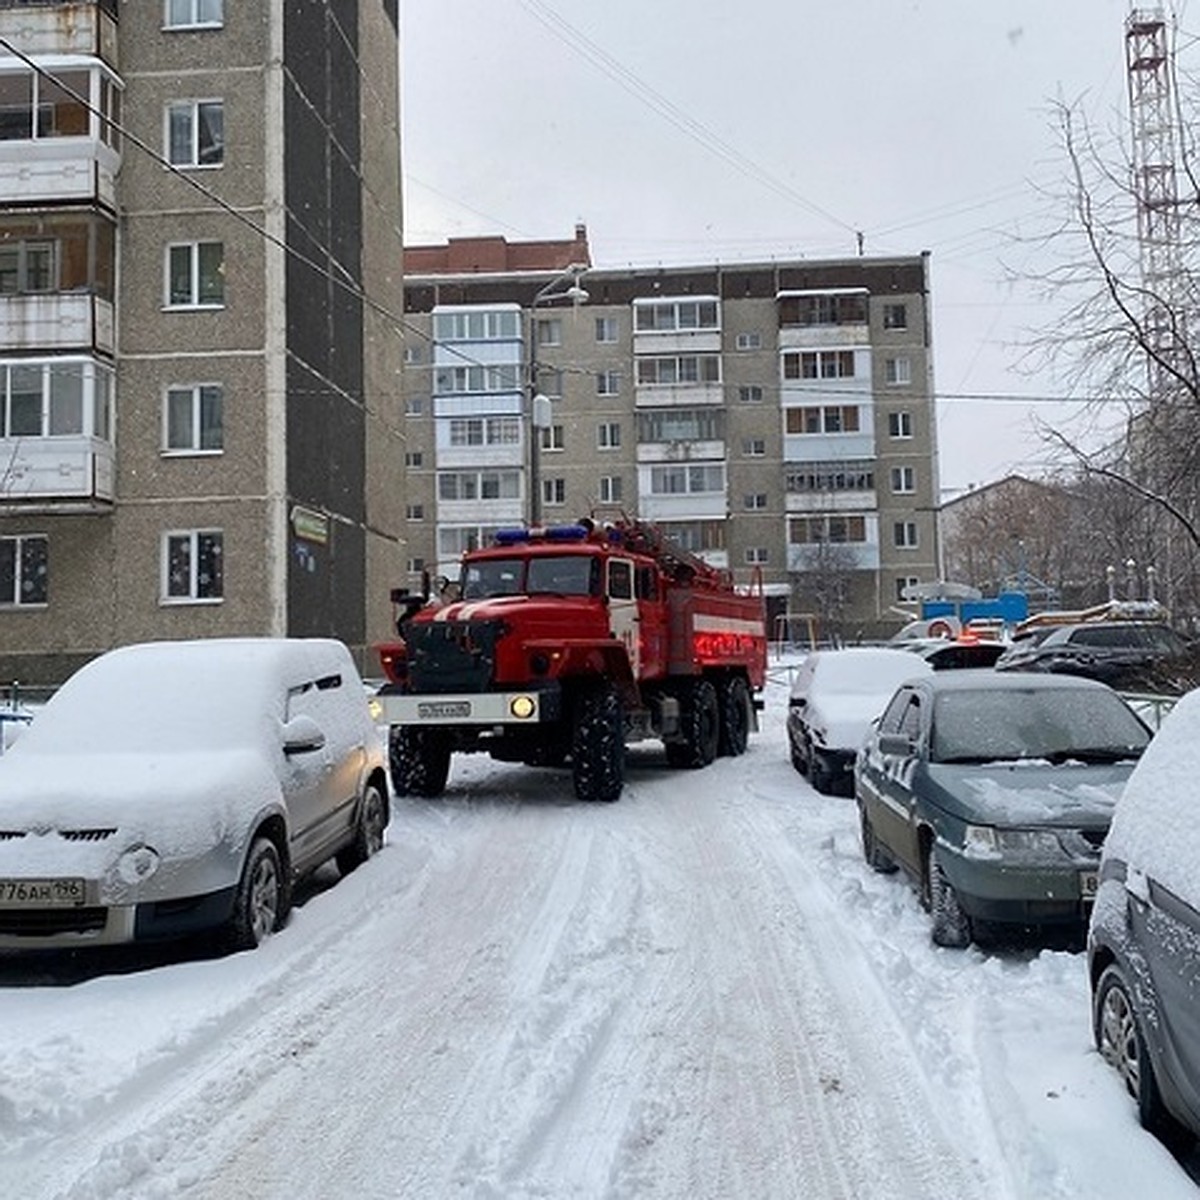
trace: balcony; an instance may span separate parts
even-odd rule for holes
[[[112,302],[90,293],[51,293],[31,295],[0,295],[0,343],[8,354],[49,351],[95,352],[111,357],[115,351],[114,310]]]
[[[32,57],[54,55],[82,55],[98,57],[116,68],[118,45],[117,41],[116,0],[77,0],[73,2],[31,3],[27,0],[0,0],[0,35]]]
[[[100,204],[110,209],[116,208],[115,178],[120,165],[120,155],[102,141],[85,138],[55,138],[32,140],[0,140],[0,203],[7,205],[65,202]]]
[[[89,436],[0,438],[0,507],[9,512],[108,511],[114,498],[115,448],[111,443]]]

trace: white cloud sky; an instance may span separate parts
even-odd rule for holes
[[[489,232],[516,238],[565,238],[584,220],[599,267],[850,256],[861,229],[868,255],[931,252],[935,363],[944,489],[985,482],[1011,470],[1036,471],[1048,453],[1034,431],[1035,416],[1061,424],[1074,410],[1057,405],[962,399],[979,395],[1061,396],[1061,384],[1017,369],[1030,331],[1055,320],[1055,309],[1007,282],[1006,267],[1033,270],[1038,260],[1014,235],[1045,225],[1046,195],[1066,173],[1049,110],[1054,99],[1080,100],[1099,127],[1125,130],[1124,0],[840,0],[818,4],[808,0],[609,0],[600,6],[572,0],[402,0],[406,241],[417,244]]]

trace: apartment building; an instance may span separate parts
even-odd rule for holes
[[[907,585],[937,579],[937,458],[927,256],[610,270],[593,266],[584,226],[568,240],[510,243],[500,237],[464,239],[406,250],[405,302],[409,331],[405,362],[410,577],[424,570],[453,575],[459,555],[506,524],[634,515],[660,524],[675,541],[745,582],[762,575],[774,629],[830,637],[875,637],[899,627],[895,607]]]
[[[405,562],[400,373],[403,352],[397,0],[261,0],[0,0],[0,681],[55,682],[98,652],[133,641],[235,635],[332,635],[359,649],[388,633],[387,590]]]

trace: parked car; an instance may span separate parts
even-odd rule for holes
[[[1101,860],[1099,889],[1089,928],[1088,959],[1095,1043],[1103,1057],[1116,1068],[1137,1104],[1140,1119],[1146,1127],[1168,1134],[1176,1125],[1200,1137],[1200,937],[1200,823],[1196,818],[1196,781],[1200,774],[1200,691],[1192,691],[1174,706],[1132,775],[1119,802]]]
[[[0,947],[11,949],[74,947],[176,937],[207,929],[219,930],[230,948],[251,948],[285,921],[295,880],[332,857],[348,872],[381,848],[388,813],[383,740],[371,720],[362,682],[346,646],[324,639],[215,639],[135,645],[110,652],[87,664],[58,691],[0,760]]]
[[[1015,636],[1011,646],[996,662],[996,669],[1071,674],[1099,680],[1123,691],[1164,692],[1178,694],[1196,685],[1194,654],[1186,641],[1167,625],[1156,621],[1117,620],[1093,621],[1032,627]]]
[[[900,681],[914,676],[933,673],[931,666],[905,649],[856,647],[836,650],[819,650],[808,654],[796,671],[791,689],[787,725],[791,761],[819,792],[852,794],[853,769],[856,753],[872,721],[878,717]]]
[[[904,648],[924,658],[934,670],[977,668],[993,666],[1008,647],[1005,642],[968,638],[940,638],[911,641],[904,644]]]
[[[902,684],[864,745],[856,763],[855,782],[864,857],[876,871],[904,870],[915,882],[931,920],[935,944],[964,947],[988,927],[1057,927],[1082,933],[1096,885],[1099,857],[1116,799],[1152,734],[1123,699],[1104,684],[1073,677],[965,670],[938,673]]]

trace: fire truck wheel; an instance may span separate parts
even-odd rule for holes
[[[720,692],[720,729],[718,755],[734,757],[742,755],[747,749],[750,721],[750,692],[745,680],[739,676],[725,681]]]
[[[587,689],[579,696],[571,754],[575,795],[579,800],[609,802],[617,800],[621,794],[624,778],[624,732],[620,698],[610,686]]]
[[[681,695],[681,729],[684,736],[682,741],[667,743],[667,759],[671,766],[682,768],[701,768],[712,762],[716,757],[720,732],[720,707],[716,690],[710,681],[701,679],[693,681]]]
[[[389,735],[389,763],[392,786],[396,796],[436,797],[444,791],[450,767],[451,750],[449,738],[443,731],[392,725]]]

